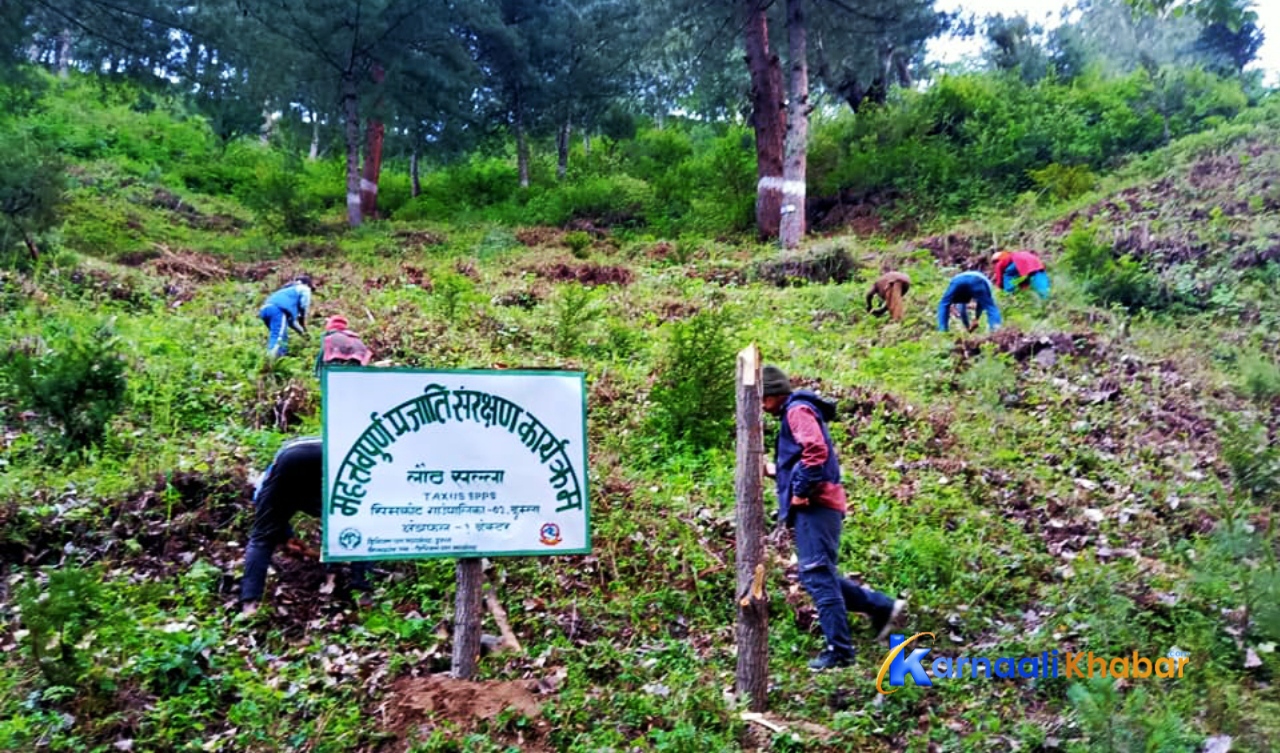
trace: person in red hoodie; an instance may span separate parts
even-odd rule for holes
[[[318,377],[324,365],[331,364],[336,365],[367,366],[373,354],[356,333],[349,330],[347,319],[340,315],[330,316],[326,323],[320,350],[315,363],[315,372]]]
[[[1050,290],[1050,283],[1044,264],[1038,256],[1028,250],[1011,251],[1000,251],[993,255],[991,260],[995,265],[992,277],[996,287],[1012,294],[1018,289],[1030,287],[1041,299],[1048,299]]]
[[[876,640],[882,641],[907,606],[905,600],[897,600],[840,575],[837,566],[843,522],[847,509],[847,495],[841,483],[839,463],[826,423],[835,416],[835,405],[808,390],[793,391],[788,376],[777,366],[765,365],[762,370],[762,409],[780,419],[775,463],[764,472],[776,478],[780,525],[793,529],[801,583],[814,601],[827,646],[809,665],[811,670],[820,671],[853,664],[856,653],[852,643],[848,612],[867,614]]]

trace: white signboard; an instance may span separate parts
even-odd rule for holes
[[[324,433],[323,561],[474,556],[551,555],[590,552],[584,374],[576,372],[462,371],[329,367],[322,374]]]

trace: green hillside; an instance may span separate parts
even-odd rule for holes
[[[28,127],[54,129],[69,170],[66,217],[31,259],[20,245],[0,277],[0,323],[7,334],[0,384],[0,750],[410,751],[1033,750],[1194,751],[1228,735],[1234,750],[1272,750],[1279,736],[1280,590],[1275,523],[1280,405],[1280,113],[1272,99],[1154,151],[1111,161],[1092,190],[1059,200],[1033,194],[903,230],[812,237],[801,256],[848,259],[850,274],[824,284],[777,271],[778,250],[730,232],[670,234],[605,222],[523,225],[477,211],[448,223],[393,218],[346,230],[331,202],[290,213],[293,202],[343,187],[330,162],[285,166],[253,142],[211,148],[202,121],[168,105],[141,111],[125,89],[120,101],[76,108],[76,97],[54,98]],[[268,362],[258,308],[266,295],[305,270],[318,283],[313,322],[341,313],[391,365],[439,368],[555,368],[587,373],[594,550],[590,556],[494,559],[488,577],[524,650],[482,657],[477,684],[448,680],[455,575],[452,561],[390,562],[379,568],[373,607],[318,592],[324,574],[304,553],[278,551],[263,610],[246,619],[235,602],[252,509],[250,484],[286,437],[319,431],[320,388],[312,370],[317,338],[291,340],[294,356]],[[1156,658],[1178,648],[1190,658],[1182,678],[978,680],[878,695],[875,680],[885,653],[856,621],[856,666],[815,675],[804,668],[823,641],[787,545],[770,545],[770,719],[783,733],[743,720],[734,698],[733,354],[751,342],[799,381],[840,402],[833,430],[850,497],[841,564],[881,590],[911,597],[905,633],[935,632],[937,653],[1029,656],[1052,650]],[[1053,299],[1001,296],[1007,326],[991,335],[936,332],[936,302],[955,271],[984,267],[995,247],[1035,247],[1051,265]],[[888,267],[911,274],[907,320],[897,325],[864,313],[866,286]],[[314,547],[317,523],[294,521]]]

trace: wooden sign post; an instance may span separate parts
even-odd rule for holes
[[[482,560],[478,558],[460,558],[457,562],[457,592],[455,602],[455,618],[451,672],[454,677],[461,679],[470,679],[475,676],[481,648],[481,625],[482,617],[481,594],[483,578]]]
[[[736,496],[736,566],[738,603],[736,632],[737,646],[736,693],[747,696],[750,712],[762,712],[767,708],[768,658],[767,628],[768,624],[767,597],[764,590],[766,530],[762,494],[762,475],[764,464],[761,369],[759,349],[753,343],[737,355],[737,404],[736,415],[737,439],[735,492]]]

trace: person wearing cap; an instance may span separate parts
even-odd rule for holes
[[[815,672],[851,664],[855,657],[848,612],[867,614],[876,640],[883,640],[906,606],[905,600],[896,600],[840,575],[837,566],[843,522],[847,511],[846,493],[842,485],[838,459],[826,423],[835,417],[835,405],[808,390],[793,391],[788,375],[775,365],[764,365],[762,372],[762,404],[765,411],[780,419],[774,464],[765,471],[776,479],[779,524],[793,529],[799,565],[799,580],[814,601],[827,646],[808,666]]]
[[[967,271],[953,277],[938,306],[937,312],[939,331],[948,332],[948,322],[954,305],[959,307],[956,314],[966,329],[971,331],[977,327],[978,321],[984,312],[988,315],[988,326],[991,331],[997,330],[1002,323],[1001,313],[995,301],[993,288],[989,279],[980,272]],[[977,310],[972,326],[970,325],[968,307],[969,302],[976,304]]]
[[[910,286],[910,279],[906,274],[895,271],[890,271],[876,280],[868,291],[866,297],[866,307],[868,312],[875,316],[881,316],[888,310],[892,321],[901,321],[904,316],[904,306],[903,299]],[[879,309],[873,310],[874,300],[877,296],[884,302]]]
[[[1021,288],[1031,288],[1043,301],[1049,297],[1050,283],[1045,266],[1039,257],[1030,251],[1019,250],[1013,252],[999,251],[990,258],[994,265],[992,277],[996,287],[1012,294]]]
[[[373,354],[356,333],[348,330],[348,320],[339,314],[328,318],[322,338],[321,347],[316,359],[315,372],[317,376],[325,365],[352,365],[367,366]]]
[[[312,301],[312,280],[309,275],[303,274],[289,284],[273,293],[267,300],[259,312],[259,317],[268,328],[269,336],[267,348],[269,356],[276,357],[286,355],[287,351],[288,329],[292,329],[304,336],[308,336],[306,329],[306,317]]]
[[[255,614],[264,591],[267,572],[275,549],[279,546],[293,541],[292,519],[298,512],[318,518],[321,514],[323,488],[323,444],[321,436],[308,436],[286,441],[278,451],[254,491],[254,520],[246,550],[240,597],[241,609],[246,614]],[[362,593],[359,601],[362,606],[370,604],[368,574],[371,565],[365,561],[354,561],[351,567],[351,588]],[[327,577],[323,592],[332,590],[336,575],[331,565],[326,564]]]

